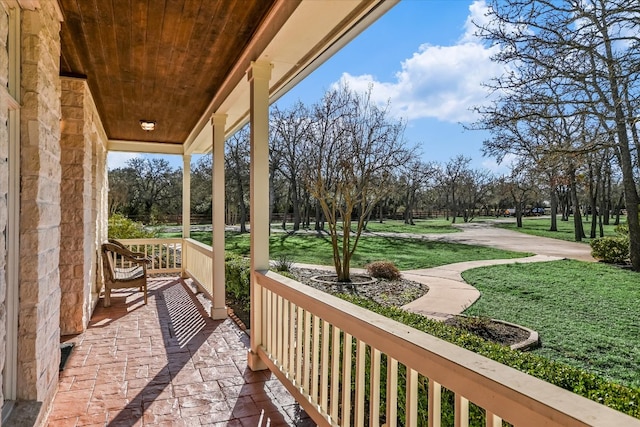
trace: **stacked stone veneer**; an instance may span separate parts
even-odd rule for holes
[[[8,110],[7,102],[3,99],[0,105],[0,384],[3,384],[3,369],[5,365],[6,329],[6,287],[7,239],[8,193]],[[8,16],[2,5],[0,5],[0,84],[3,88],[7,86],[8,76],[8,53],[7,49],[8,23]],[[0,402],[4,401],[3,391],[0,387]]]
[[[107,138],[85,80],[62,77],[61,82],[62,94],[61,99],[62,113],[61,136],[61,164],[62,168],[61,195],[60,283],[61,289],[61,309],[60,326],[62,335],[82,332],[87,325],[98,298],[99,287],[102,282],[98,267],[99,245],[106,236],[104,228],[100,226],[105,221],[103,217],[106,189],[106,146]]]
[[[60,352],[60,277],[59,270],[60,248],[60,187],[61,179],[60,156],[60,82],[59,73],[60,51],[60,24],[55,1],[41,1],[37,10],[22,10],[21,29],[21,90],[22,102],[20,126],[21,173],[20,220],[20,264],[18,338],[18,399],[43,402],[43,408],[48,407],[57,387]]]

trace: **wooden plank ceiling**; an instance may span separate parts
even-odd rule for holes
[[[64,18],[61,31],[61,75],[86,76],[109,140],[118,140],[158,142],[182,144],[207,108],[214,95],[276,0],[60,0]],[[158,124],[154,132],[144,132],[140,126],[140,120],[153,120]]]

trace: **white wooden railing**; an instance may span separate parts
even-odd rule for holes
[[[213,299],[213,260],[213,252],[212,247],[189,238],[184,240],[182,250],[184,274],[193,279],[200,287],[209,299]]]
[[[213,254],[211,246],[206,245],[190,238],[185,239],[179,238],[151,238],[147,239],[119,239],[121,243],[134,252],[141,252],[151,259],[151,264],[148,268],[148,274],[174,274],[179,273],[187,277],[192,278],[208,298],[212,299],[213,291],[213,275],[212,262]],[[121,266],[127,266],[123,258],[117,258],[116,263]]]
[[[438,427],[442,425],[500,427],[504,421],[516,426],[611,426],[640,427],[640,421],[609,408],[464,349],[272,272],[256,272],[254,287],[259,296],[259,336],[263,338],[257,353],[317,424],[331,426],[419,426]],[[192,277],[211,297],[212,291],[212,248],[193,239],[132,239],[120,241],[133,250],[145,253],[153,259],[150,273],[182,273]]]
[[[383,422],[389,427],[399,425],[399,414],[403,414],[404,425],[436,427],[442,425],[465,427],[471,424],[492,427],[502,426],[502,420],[517,426],[640,426],[640,421],[609,408],[479,355],[272,272],[256,272],[255,290],[259,293],[262,343],[257,350],[261,358],[319,425],[344,426],[379,426]],[[427,419],[418,419],[419,415],[426,413]]]
[[[181,254],[182,238],[167,238],[163,239],[149,238],[143,239],[124,239],[118,240],[132,251],[144,253],[152,261],[148,268],[148,273],[153,274],[163,274],[180,273],[182,270],[181,263],[182,265]],[[116,258],[117,265],[125,266],[122,258]]]

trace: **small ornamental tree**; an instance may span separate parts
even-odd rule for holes
[[[366,221],[376,204],[389,193],[389,182],[395,169],[410,160],[412,152],[406,148],[403,138],[404,123],[390,118],[387,109],[375,105],[371,98],[371,90],[363,94],[354,92],[344,85],[326,93],[322,100],[313,107],[312,121],[306,141],[306,149],[308,166],[305,173],[305,184],[311,195],[318,201],[324,214],[332,245],[334,264],[339,281],[350,282],[350,261],[356,249]]]

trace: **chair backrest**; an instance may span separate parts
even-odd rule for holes
[[[112,281],[115,279],[115,271],[114,267],[115,259],[114,259],[117,253],[118,246],[111,243],[103,243],[102,246],[102,252],[103,268],[108,276],[108,279]]]

